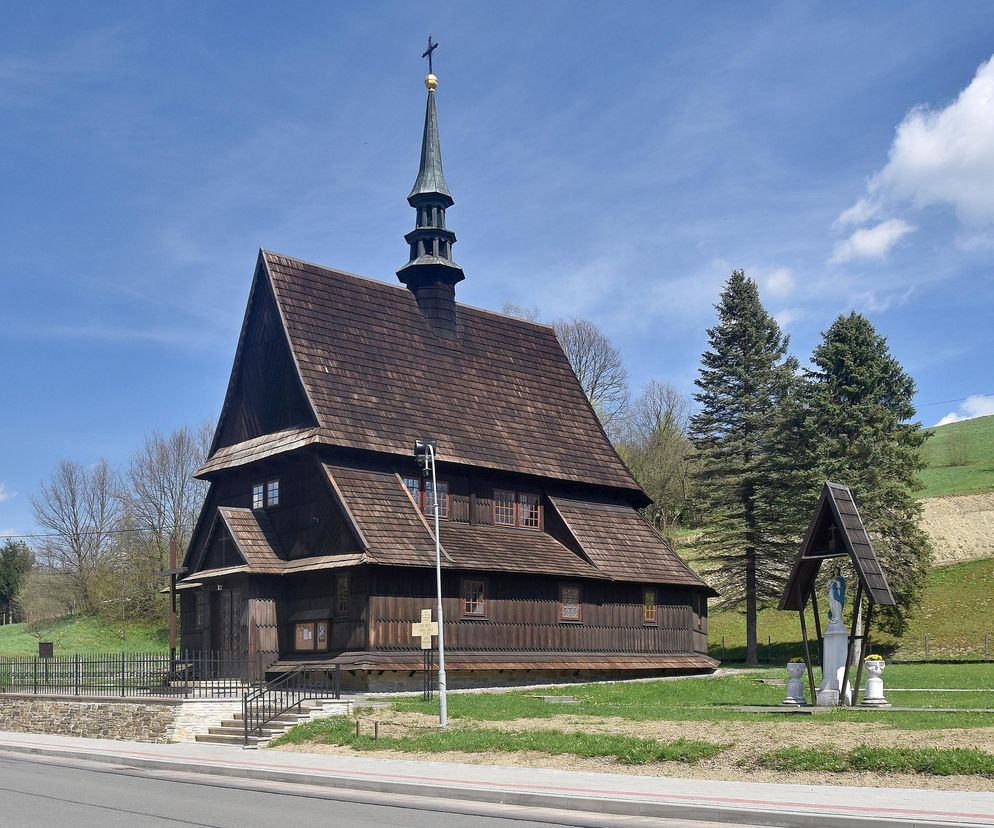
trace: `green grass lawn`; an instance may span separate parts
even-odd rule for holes
[[[986,416],[938,427],[932,430],[934,435],[927,441],[923,450],[928,466],[921,475],[924,488],[916,494],[921,498],[990,491],[994,490],[994,416]]]
[[[920,660],[925,658],[925,635],[929,640],[929,659],[984,659],[984,632],[989,634],[988,652],[994,658],[994,560],[988,559],[932,569],[920,609],[911,620],[906,634],[899,640],[878,632],[874,633],[875,648],[902,660]],[[767,663],[771,650],[773,664],[779,664],[791,657],[804,654],[797,613],[768,609],[760,612],[757,623],[761,663]],[[730,662],[743,662],[745,651],[745,617],[740,612],[724,611],[712,613],[709,619],[709,651],[713,657]],[[810,611],[807,617],[809,636],[814,647],[814,621]]]
[[[168,644],[165,630],[145,625],[129,624],[122,630],[121,625],[108,623],[98,618],[89,616],[81,616],[61,620],[40,630],[33,630],[26,624],[0,625],[0,656],[23,656],[37,655],[39,641],[53,641],[55,655],[92,654],[127,652],[153,652],[166,651]]]
[[[548,702],[536,696],[535,691],[451,694],[447,709],[452,720],[505,721],[523,718],[551,718],[562,714],[598,717],[618,717],[630,720],[708,721],[737,720],[782,720],[782,713],[759,714],[736,709],[744,705],[780,705],[786,688],[764,682],[771,679],[787,679],[785,668],[737,672],[723,676],[606,684],[584,684],[542,691],[544,695],[570,695],[579,702],[568,705]],[[994,664],[967,664],[933,665],[888,665],[885,675],[886,687],[925,688],[931,692],[896,693],[891,701],[899,706],[994,709]],[[898,711],[839,710],[810,720],[821,725],[842,719],[857,721],[881,720],[901,729],[994,726],[994,714],[965,712],[925,713]],[[437,700],[428,703],[416,697],[398,701],[393,707],[400,712],[437,713]],[[941,692],[950,689],[966,689],[972,692]],[[820,681],[820,672],[816,669],[816,681]]]

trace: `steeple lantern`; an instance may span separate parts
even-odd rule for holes
[[[416,211],[415,229],[406,234],[410,259],[397,273],[398,277],[414,294],[421,311],[439,335],[445,338],[455,338],[457,334],[457,319],[455,301],[455,285],[465,277],[461,268],[451,258],[452,245],[456,242],[455,234],[446,228],[445,211],[455,203],[445,181],[442,165],[435,97],[438,79],[431,70],[432,53],[437,46],[429,39],[429,46],[423,57],[429,58],[429,73],[424,80],[428,92],[419,173],[407,200]]]

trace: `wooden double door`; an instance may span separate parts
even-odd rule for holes
[[[221,652],[232,653],[240,653],[244,651],[244,643],[242,639],[242,621],[244,606],[241,590],[237,588],[226,588],[219,591],[211,592],[210,623],[210,649]]]

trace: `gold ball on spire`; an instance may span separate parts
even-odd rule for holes
[[[424,82],[426,87],[429,91],[433,91],[437,88],[438,82],[437,77],[433,74],[429,73],[425,78]]]

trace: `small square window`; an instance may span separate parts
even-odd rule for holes
[[[657,624],[656,590],[653,588],[646,588],[644,592],[643,617],[644,623],[649,624]]]
[[[264,487],[262,483],[252,485],[252,509],[260,509],[264,508]]]
[[[469,616],[484,616],[486,604],[485,593],[485,582],[481,579],[464,579],[463,584],[463,614]]]
[[[278,506],[280,501],[279,480],[272,480],[267,483],[266,494],[266,503],[267,507]]]
[[[529,493],[519,493],[519,526],[526,528],[540,528],[540,500],[538,495]]]
[[[337,576],[336,589],[336,615],[348,615],[350,604],[350,580],[348,574],[341,574]]]
[[[560,587],[560,620],[564,621],[577,622],[581,620],[581,593],[579,584],[562,584]]]
[[[494,491],[494,523],[498,525],[506,525],[511,526],[515,525],[515,492],[498,489]]]

